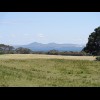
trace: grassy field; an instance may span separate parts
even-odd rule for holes
[[[63,56],[45,55],[39,55],[33,54],[35,55],[29,54],[8,54],[6,55],[0,55],[0,86],[12,86],[10,87],[17,86],[22,86],[20,87],[26,86],[30,87],[31,86],[35,87],[39,86],[46,87],[48,86],[53,87],[67,87],[71,86],[72,87],[80,86],[85,86],[89,87],[92,86],[96,86],[96,87],[100,86],[100,63],[99,61],[95,61],[95,57],[81,56]]]
[[[0,59],[36,59],[40,58],[45,59],[65,59],[78,60],[95,60],[95,57],[91,56],[67,56],[55,55],[51,55],[37,54],[6,54],[4,55],[0,55]]]

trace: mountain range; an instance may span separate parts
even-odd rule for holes
[[[62,44],[52,43],[44,44],[36,42],[32,42],[34,43],[31,43],[27,45],[19,45],[13,46],[16,48],[21,47],[30,49],[34,51],[47,51],[55,49],[55,50],[62,51],[81,51],[85,46],[86,45],[72,44]]]

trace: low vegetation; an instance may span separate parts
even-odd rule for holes
[[[98,61],[90,60],[87,56],[88,60],[85,59],[81,60],[75,59],[77,58],[65,59],[59,58],[61,56],[54,55],[36,55],[31,54],[27,55],[23,54],[13,54],[11,55],[7,54],[5,55],[0,55],[0,86],[3,87],[7,87],[12,86],[10,87],[17,86],[15,87],[19,86],[23,87],[24,86],[40,86],[47,87],[45,86],[57,87],[61,86],[66,87],[73,86],[71,87],[81,86],[85,87],[85,86],[89,87],[92,86],[96,86],[96,87],[100,86],[100,62]],[[60,59],[55,58],[55,56],[56,56]],[[62,56],[65,57],[70,57],[68,56]],[[76,57],[76,56],[70,56],[72,57]],[[48,60],[48,56],[49,56],[49,58]],[[41,56],[42,56],[42,60],[41,57]],[[44,60],[43,57],[43,56],[44,56]],[[51,59],[50,57],[51,56]],[[83,57],[84,59],[84,56]]]
[[[100,61],[100,56],[96,57],[96,60],[99,61]]]

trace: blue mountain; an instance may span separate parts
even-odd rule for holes
[[[34,51],[47,51],[55,49],[55,50],[62,51],[81,51],[85,46],[86,45],[72,44],[62,44],[52,43],[44,44],[36,42],[32,42],[34,43],[31,43],[27,45],[23,45],[13,46],[16,48],[21,47],[28,48]]]

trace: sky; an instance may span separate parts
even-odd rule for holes
[[[94,29],[100,26],[100,12],[0,12],[0,44],[17,45],[23,45],[35,42],[37,42],[45,44],[50,43],[57,43],[61,44],[65,43],[78,44],[86,44],[88,40],[89,35],[94,31]]]

